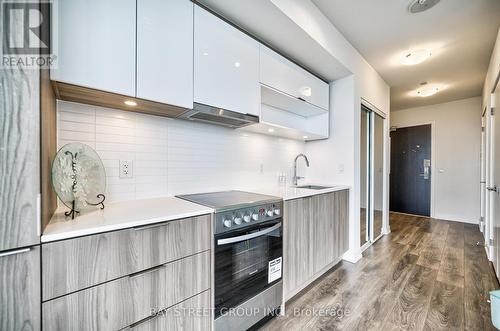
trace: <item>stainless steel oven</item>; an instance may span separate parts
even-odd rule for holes
[[[214,268],[215,290],[215,318],[230,313],[230,309],[235,307],[281,281],[282,251],[282,226],[281,217],[274,220],[250,226],[221,234],[215,236],[215,264]]]
[[[179,196],[184,199],[211,207],[215,209],[214,222],[214,307],[215,329],[236,331],[248,329],[270,314],[276,313],[282,302],[283,237],[282,200],[275,197],[238,191],[229,191],[195,195]]]

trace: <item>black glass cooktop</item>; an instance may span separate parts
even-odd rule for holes
[[[176,196],[179,198],[199,204],[215,209],[217,211],[242,208],[248,206],[268,203],[282,200],[278,197],[260,194],[242,191],[223,191],[221,192],[202,193],[196,194],[182,195]]]

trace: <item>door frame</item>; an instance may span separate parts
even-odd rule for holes
[[[430,210],[430,218],[435,218],[435,177],[436,172],[435,149],[435,125],[436,125],[434,120],[430,121],[416,122],[409,124],[405,124],[402,126],[395,126],[396,130],[398,129],[416,127],[414,126],[431,125],[431,175]],[[392,155],[392,148],[390,152]]]
[[[486,145],[488,156],[486,160],[486,183],[485,187],[492,187],[497,180],[494,177],[495,146],[495,131],[500,128],[496,128],[495,121],[495,116],[499,116],[495,111],[500,109],[499,105],[496,105],[494,99],[495,91],[500,88],[500,69],[496,75],[495,80],[491,89],[488,93],[486,100],[486,123],[487,129],[486,140],[487,140]],[[495,254],[495,245],[499,238],[495,238],[495,231],[494,227],[495,221],[495,206],[493,203],[496,192],[490,191],[486,188],[486,197],[485,201],[486,205],[485,222],[485,230],[483,234],[485,251],[488,257],[489,261],[494,262],[496,257]]]
[[[361,97],[361,106],[365,107],[369,110],[368,114],[369,120],[369,136],[367,137],[368,141],[374,142],[374,138],[375,116],[379,116],[384,120],[383,133],[383,166],[382,205],[383,210],[382,227],[380,235],[374,237],[373,225],[374,212],[372,207],[374,203],[374,187],[373,183],[374,179],[373,173],[374,169],[374,150],[372,145],[368,143],[369,153],[369,182],[367,196],[367,215],[370,214],[370,219],[371,221],[369,225],[369,240],[361,246],[361,251],[364,251],[379,239],[390,232],[389,215],[389,210],[388,206],[389,200],[389,169],[390,157],[388,158],[390,151],[390,146],[388,150],[388,145],[390,140],[389,133],[390,124],[387,117],[387,114],[382,111],[365,99]]]

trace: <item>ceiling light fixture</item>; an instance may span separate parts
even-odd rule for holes
[[[308,136],[304,135],[303,138],[304,139],[308,139]]]
[[[268,131],[269,132],[271,133],[275,131],[274,130],[273,128],[269,128]]]
[[[135,101],[129,100],[125,100],[124,103],[125,104],[128,106],[137,106],[137,103]]]
[[[414,14],[417,13],[422,12],[431,8],[437,4],[440,0],[415,0],[410,4],[408,9],[410,13]]]
[[[411,51],[405,54],[403,60],[403,64],[408,65],[414,65],[419,64],[425,61],[432,56],[432,53],[430,49],[421,49],[419,50]]]
[[[423,87],[419,88],[416,92],[417,95],[421,97],[428,97],[433,95],[439,92],[440,91],[440,87],[435,85],[431,85],[429,86],[425,84],[424,83]]]

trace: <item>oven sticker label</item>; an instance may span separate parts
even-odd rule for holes
[[[281,278],[282,276],[282,257],[279,257],[279,258],[269,261],[268,266],[268,271],[269,269],[268,276],[268,283],[272,283],[272,282]]]

